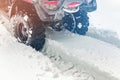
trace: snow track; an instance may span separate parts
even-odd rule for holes
[[[64,47],[59,43],[58,43],[55,41],[50,40],[50,43],[49,41],[47,46],[49,46],[44,53],[46,54],[44,55],[47,55],[57,67],[61,70],[63,74],[71,76],[73,76],[75,80],[118,80],[118,79],[111,76],[112,75],[103,71],[101,71],[96,67],[94,66],[96,65],[92,65],[89,63],[85,62],[85,60],[81,60],[79,54],[78,57],[72,55],[76,52],[72,53],[72,52],[70,49],[68,52],[68,49]]]
[[[79,73],[83,72],[84,73],[89,74],[89,76],[96,80],[118,80],[111,76],[119,77],[119,71],[115,71],[116,69],[118,70],[119,70],[119,63],[113,63],[113,65],[111,65],[111,62],[119,61],[120,53],[119,55],[120,50],[119,49],[112,45],[90,37],[75,35],[77,34],[73,34],[67,31],[60,32],[56,32],[48,30],[49,33],[47,34],[49,39],[54,39],[49,41],[48,40],[47,50],[46,50],[49,55],[55,55],[59,57],[60,56],[62,57],[63,61],[67,62],[69,65],[69,63],[77,68],[77,69]],[[113,59],[110,57],[114,56],[117,59]],[[114,65],[117,65],[115,69],[115,66]],[[116,54],[112,54],[115,53],[117,53]],[[57,65],[60,66],[60,64]],[[69,69],[68,70],[69,72]]]
[[[37,52],[33,49],[30,47],[23,44],[17,42],[15,38],[11,36],[11,34],[7,31],[11,31],[11,27],[8,20],[4,18],[5,19],[1,19],[2,16],[0,14],[0,23],[3,23],[5,27],[4,26],[0,24],[0,80],[120,80],[120,41],[116,35],[117,32],[118,33],[119,33],[119,37],[120,39],[120,25],[119,20],[120,22],[120,15],[119,17],[120,12],[119,10],[120,6],[119,5],[120,1],[118,0],[98,0],[97,2],[98,4],[97,11],[90,13],[90,28],[87,34],[87,36],[81,36],[74,34],[71,33],[67,31],[57,32],[50,30],[47,31],[47,41],[44,48],[42,52]],[[112,32],[110,31],[105,31],[109,29],[116,31],[116,33]],[[96,27],[97,29],[93,28],[91,27]],[[7,30],[5,29],[6,26]],[[100,28],[101,30],[98,29]]]
[[[42,53],[38,52],[37,52],[30,47],[23,44],[17,42],[15,38],[11,36],[7,30],[2,26],[0,28],[0,64],[1,68],[0,68],[2,72],[0,74],[3,77],[0,77],[1,80],[14,80],[18,79],[19,80],[116,80],[120,79],[120,73],[119,69],[120,65],[119,60],[120,62],[120,52],[119,45],[116,46],[113,42],[114,45],[106,43],[107,42],[112,43],[110,42],[109,42],[111,38],[109,36],[108,41],[102,42],[105,41],[103,40],[107,37],[100,36],[104,38],[104,39],[100,38],[99,40],[93,35],[83,36],[76,35],[69,32],[68,31],[56,32],[49,29],[46,34],[47,34],[47,40],[44,48]],[[7,26],[10,24],[4,24]],[[94,34],[94,31],[90,33]],[[8,78],[5,78],[7,74]],[[9,30],[9,27],[6,28]],[[90,37],[95,37],[93,38]]]

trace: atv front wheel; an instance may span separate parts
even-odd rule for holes
[[[45,29],[44,27],[40,22],[39,18],[37,16],[33,16],[31,17],[30,15],[30,17],[27,15],[22,15],[18,14],[13,16],[12,15],[11,22],[13,26],[13,33],[15,37],[16,37],[19,42],[29,45],[37,50],[41,50],[43,47],[45,43]]]
[[[72,14],[68,13],[67,12],[65,16],[62,20],[62,24],[66,27],[65,28],[71,32],[76,33],[81,35],[85,35],[88,30],[89,23],[89,19],[87,15],[87,12],[85,11],[79,11],[77,12]]]
[[[89,17],[87,16],[87,12],[85,11],[79,11],[79,12],[74,14],[74,16],[80,15],[81,16],[77,18],[76,16],[75,20],[76,18],[76,25],[75,32],[81,35],[85,35],[88,30],[89,22]]]

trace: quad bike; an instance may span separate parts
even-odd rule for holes
[[[13,34],[17,39],[20,42],[29,45],[37,50],[41,50],[43,47],[45,43],[45,30],[46,26],[51,26],[53,30],[61,31],[62,29],[66,29],[74,33],[77,33],[81,35],[85,35],[88,30],[89,23],[89,19],[87,15],[87,12],[91,12],[95,10],[96,10],[96,0],[0,0],[0,9],[1,15],[3,15],[7,17],[11,24],[10,26],[12,29]]]

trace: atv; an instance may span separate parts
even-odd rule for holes
[[[11,25],[8,25],[12,28],[12,32],[18,41],[27,45],[29,45],[37,50],[41,50],[43,47],[45,43],[45,36],[46,38],[45,31],[46,27],[50,27],[55,30],[58,31],[62,31],[60,30],[66,29],[74,33],[80,34],[81,35],[85,35],[88,30],[89,23],[89,19],[87,15],[88,12],[91,12],[96,10],[96,0],[0,0],[0,9],[1,15],[5,16],[10,22]]]

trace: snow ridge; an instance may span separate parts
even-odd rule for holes
[[[86,35],[90,37],[95,38],[102,41],[112,44],[115,46],[118,46],[116,47],[120,48],[120,40],[116,32],[110,31],[111,30],[107,31],[109,30],[98,29],[94,27],[90,27],[90,28]]]

